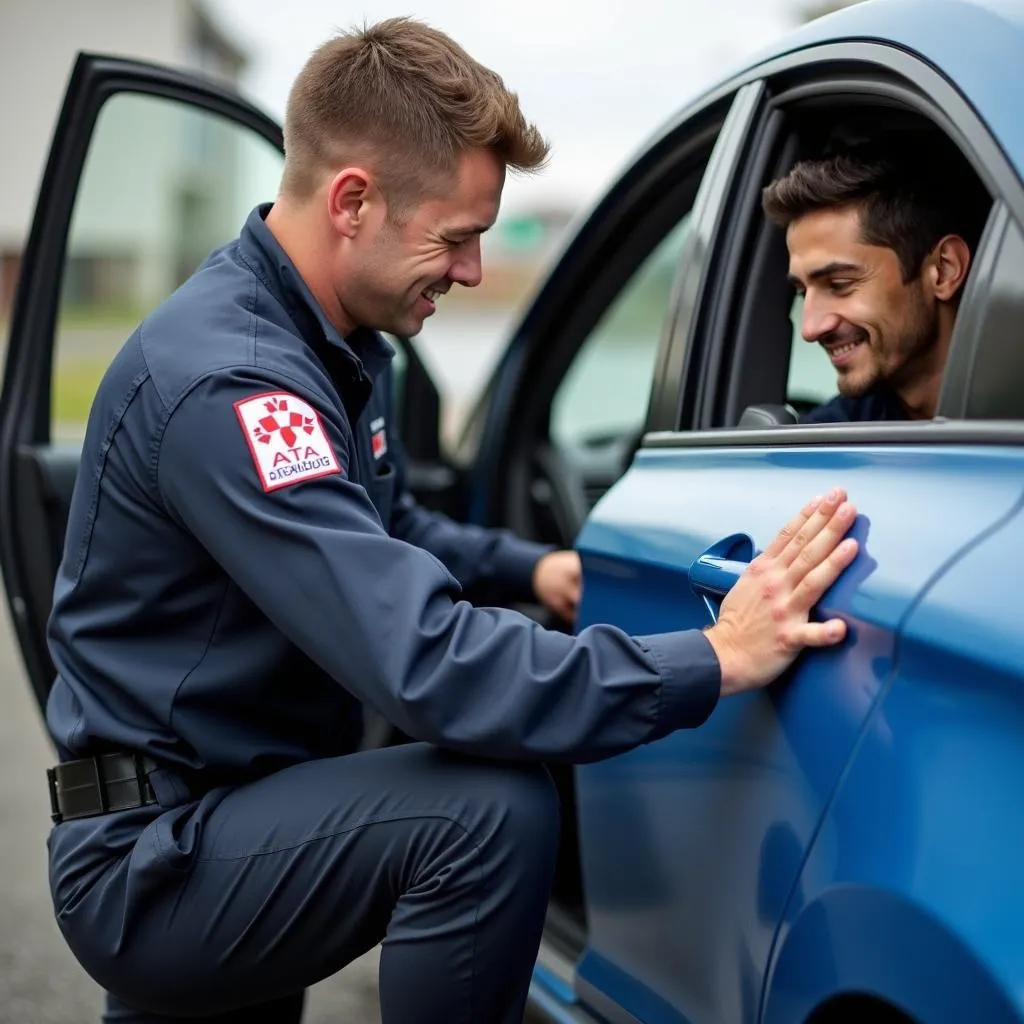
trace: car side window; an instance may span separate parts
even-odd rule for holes
[[[252,131],[212,113],[165,98],[121,92],[108,100],[99,114],[75,202],[63,269],[61,296],[56,325],[51,404],[52,437],[65,440],[81,439],[98,382],[115,354],[140,321],[190,275],[213,249],[235,237],[252,207],[276,194],[283,158],[276,148]]]
[[[689,220],[689,214],[676,224],[640,265],[584,341],[557,390],[551,407],[550,436],[557,448],[606,445],[640,432],[645,418],[658,347],[672,287]]]
[[[831,400],[837,392],[837,374],[828,357],[818,344],[805,341],[801,333],[801,326],[803,307],[803,296],[798,294],[794,298],[790,313],[790,321],[792,325],[792,338],[785,400],[798,412],[803,413]]]

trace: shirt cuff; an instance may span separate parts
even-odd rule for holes
[[[528,601],[536,599],[533,587],[533,575],[536,565],[540,558],[556,550],[553,546],[543,545],[508,536],[503,539],[501,548],[495,560],[496,575],[501,584],[510,590],[516,598]]]
[[[634,637],[635,641],[650,654],[658,667],[662,680],[657,721],[652,739],[660,738],[680,728],[694,728],[705,722],[716,706],[721,693],[721,670],[717,655],[702,631],[691,630],[680,632]]]

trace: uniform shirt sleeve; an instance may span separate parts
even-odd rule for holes
[[[555,548],[522,540],[510,532],[457,523],[441,513],[427,509],[420,505],[405,485],[406,473],[405,452],[397,435],[393,432],[390,442],[399,490],[393,510],[390,535],[431,552],[446,566],[463,587],[492,583],[506,601],[534,599],[532,576],[538,560]]]
[[[219,371],[197,383],[169,414],[156,461],[157,484],[169,514],[190,531],[272,624],[351,693],[414,738],[484,756],[579,761],[601,759],[705,720],[715,706],[720,688],[720,666],[706,638],[698,630],[635,639],[608,625],[592,626],[574,637],[547,630],[514,611],[473,607],[458,599],[459,585],[438,560],[425,550],[387,535],[364,489],[348,479],[352,434],[342,410],[322,397],[254,368]],[[267,479],[268,444],[259,440],[274,424],[254,421],[252,400],[278,401],[285,390],[316,411],[311,455],[298,443],[294,451],[304,467]],[[294,430],[306,429],[301,415]]]

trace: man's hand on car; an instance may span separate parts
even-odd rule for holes
[[[581,565],[579,555],[573,550],[562,550],[549,553],[538,560],[533,575],[533,587],[538,600],[550,611],[568,623],[572,623],[575,619],[581,595]]]
[[[838,618],[819,623],[808,622],[810,611],[854,558],[858,549],[857,541],[845,537],[856,518],[856,508],[846,500],[846,492],[837,488],[824,497],[811,502],[778,534],[766,550],[752,562],[722,602],[717,623],[705,632],[720,662],[723,696],[763,686],[778,677],[805,647],[822,647],[836,644],[846,636],[846,623]]]

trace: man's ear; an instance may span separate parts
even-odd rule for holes
[[[951,301],[963,286],[967,276],[971,260],[970,248],[961,236],[950,234],[941,239],[928,258],[926,274],[936,298],[945,302]]]
[[[327,196],[329,218],[336,231],[346,237],[353,238],[367,221],[368,207],[376,190],[371,177],[368,172],[358,167],[347,167],[336,174],[329,184]]]

